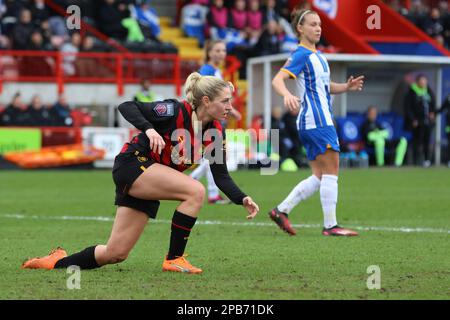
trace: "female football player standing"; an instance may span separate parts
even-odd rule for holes
[[[313,195],[316,191],[320,190],[320,199],[324,216],[324,222],[323,235],[346,236],[356,236],[356,232],[339,226],[336,217],[336,208],[338,195],[339,143],[333,121],[330,94],[338,94],[350,91],[362,90],[364,76],[356,78],[350,77],[347,83],[335,83],[330,81],[330,69],[325,56],[316,50],[316,45],[319,41],[321,36],[321,21],[319,16],[315,11],[295,9],[291,15],[291,23],[300,40],[298,48],[294,51],[284,66],[273,79],[272,84],[276,92],[284,98],[284,104],[289,110],[298,112],[297,125],[300,137],[306,149],[307,155],[312,171],[312,175],[298,184],[283,202],[269,212],[270,218],[284,231],[292,235],[296,234],[288,219],[288,215],[297,204]],[[287,88],[284,82],[290,78],[295,78],[299,92],[299,97],[295,96]]]
[[[226,153],[221,121],[225,120],[231,109],[232,85],[218,78],[194,73],[187,78],[185,85],[186,101],[178,101],[174,99],[148,103],[131,101],[120,104],[119,110],[123,116],[141,132],[129,142],[125,144],[120,154],[116,157],[113,169],[113,177],[116,187],[116,196],[115,203],[118,207],[110,238],[106,245],[96,245],[69,256],[62,248],[55,249],[47,257],[30,259],[23,264],[22,268],[43,269],[65,268],[72,265],[78,266],[82,269],[91,269],[124,261],[144,230],[149,218],[155,218],[159,205],[159,200],[174,200],[181,201],[173,214],[169,250],[161,268],[165,271],[193,273],[202,273],[201,269],[193,266],[185,259],[184,252],[190,232],[194,225],[204,200],[205,190],[201,183],[181,173],[204,155],[196,152],[196,146],[203,144],[209,152],[203,154],[209,158],[212,173],[219,188],[236,204],[243,205],[249,214],[246,218],[251,219],[260,211],[258,205],[248,196],[242,192],[229,176],[226,165]]]

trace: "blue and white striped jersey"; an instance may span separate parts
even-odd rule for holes
[[[217,69],[213,66],[209,64],[205,64],[200,68],[199,73],[203,76],[214,76],[218,78],[223,79],[220,69]]]
[[[281,70],[288,73],[292,77],[296,79],[300,101],[300,111],[297,120],[297,128],[300,130],[307,130],[329,126],[333,126],[333,119],[331,107],[330,86],[330,69],[327,61],[324,55],[318,51],[315,52],[300,45],[292,54],[284,66]]]

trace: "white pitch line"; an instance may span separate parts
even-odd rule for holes
[[[98,216],[43,216],[35,215],[13,214],[2,214],[0,218],[19,219],[49,220],[75,220],[111,222],[114,221],[114,217]],[[450,230],[433,228],[424,228],[402,227],[380,227],[374,226],[370,227],[358,226],[346,226],[350,228],[363,231],[382,231],[391,232],[414,233],[445,233],[450,234]],[[256,222],[238,222],[216,221],[205,220],[205,221],[200,220],[195,224],[202,225],[223,225],[232,226],[255,227],[273,227],[274,223]],[[293,224],[293,227],[300,228],[321,228],[322,226],[318,224]],[[151,223],[171,223],[171,220],[152,220]]]

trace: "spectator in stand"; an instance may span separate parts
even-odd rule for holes
[[[71,41],[63,44],[60,51],[64,54],[63,59],[63,69],[66,76],[72,76],[76,74],[75,62],[77,58],[77,53],[79,52],[81,44],[81,36],[79,32],[74,32],[71,37]]]
[[[436,37],[444,34],[444,27],[443,22],[441,18],[441,14],[438,8],[432,8],[429,16],[425,19],[424,24],[424,29],[427,34],[431,37],[434,38]]]
[[[253,56],[261,56],[275,54],[280,53],[281,49],[282,41],[282,37],[280,27],[276,21],[277,20],[270,20],[266,25],[266,26],[258,41],[253,49]]]
[[[151,89],[151,83],[149,79],[142,79],[141,82],[141,89],[134,97],[134,101],[143,102],[152,102],[158,99],[156,95]]]
[[[51,110],[52,122],[55,126],[72,126],[73,122],[72,118],[71,117],[71,111],[70,107],[67,102],[66,98],[64,94],[62,94],[58,97],[58,101],[56,102]]]
[[[222,40],[225,40],[227,45],[227,51],[232,55],[236,56],[241,63],[241,66],[239,70],[240,77],[244,79],[246,78],[246,62],[248,58],[252,55],[252,48],[248,44],[248,18],[246,8],[246,4],[245,0],[235,0],[233,8],[230,10],[229,19],[229,27],[234,30],[232,40],[228,38]]]
[[[128,6],[122,2],[126,2],[130,3],[130,1],[123,1],[118,3],[118,9],[121,15],[121,25],[127,29],[126,45],[130,50],[139,52],[141,51],[145,51],[145,42],[146,38],[144,35],[142,28],[143,28],[149,32],[147,32],[153,39],[158,39],[152,35],[147,26],[140,24],[136,16],[132,14],[133,7],[132,5]]]
[[[259,0],[249,0],[249,9],[247,12],[247,30],[250,47],[251,46],[255,45],[259,38],[263,30],[263,26],[264,18],[263,13],[260,9],[260,4]]]
[[[26,56],[20,58],[19,71],[21,75],[40,76],[51,76],[52,72],[51,63],[53,63],[52,59],[48,57],[44,56]],[[32,33],[30,37],[30,41],[27,45],[26,50],[49,51],[53,49],[50,43],[45,43],[40,29],[35,29]]]
[[[49,19],[50,15],[49,11],[46,7],[45,2],[45,0],[34,0],[32,4],[32,5],[29,6],[33,19],[34,24],[38,26],[40,26],[42,22],[43,22]]]
[[[210,0],[193,0],[188,2],[191,4],[197,4],[205,6],[209,6],[210,2]]]
[[[22,102],[20,93],[16,93],[13,97],[11,103],[7,106],[5,110],[1,115],[0,123],[4,126],[27,126],[31,125],[31,117],[27,105]]]
[[[0,114],[0,126],[10,126],[13,121],[13,105],[15,100],[18,99],[18,95],[20,98],[20,93],[16,93],[14,97],[13,98],[12,102],[8,105],[3,110]]]
[[[31,120],[31,125],[36,126],[50,126],[52,125],[52,121],[50,111],[42,102],[42,100],[39,94],[35,94],[32,98],[30,106],[28,108],[30,114]]]
[[[235,0],[233,8],[230,11],[229,17],[229,21],[228,25],[229,27],[240,31],[244,34],[248,25],[248,18],[246,10],[246,4],[245,0]],[[246,38],[245,35],[244,38]]]
[[[401,0],[391,0],[387,2],[387,3],[392,9],[398,13],[403,16],[405,16],[408,14],[408,10],[404,7],[400,1]],[[385,2],[387,1],[385,0],[384,0]]]
[[[27,9],[23,9],[20,14],[20,18],[18,23],[14,27],[12,31],[12,36],[13,48],[16,50],[27,50],[28,42],[33,31],[34,27],[32,22],[32,18],[31,11]]]
[[[3,16],[6,11],[6,6],[4,6],[3,1],[0,0],[0,50],[3,49],[5,49],[9,47],[9,39],[5,36],[3,35],[4,31],[3,24]]]
[[[39,27],[40,30],[39,30],[43,38],[43,42],[47,44],[51,44],[53,46],[52,40],[53,42],[53,36],[52,32],[50,28],[49,20],[43,20]],[[61,43],[62,45],[62,42]]]
[[[276,2],[275,0],[266,0],[265,3],[265,5],[263,9],[264,17],[264,24],[266,24],[270,21],[274,21],[278,22],[279,21],[281,17],[277,9]]]
[[[434,40],[441,45],[441,46],[446,47],[445,39],[444,39],[443,35],[437,35],[433,37]]]
[[[42,33],[40,29],[34,29],[30,36],[30,41],[27,45],[27,50],[49,51],[53,49],[50,43],[44,41],[44,39]]]
[[[443,26],[444,26],[444,30],[443,34],[445,45],[449,50],[450,48],[450,9],[449,7],[450,3],[446,0],[440,0],[438,4],[439,9],[441,13],[441,17]]]
[[[1,34],[0,35],[0,50],[2,50],[9,49],[10,47],[10,43],[9,38]]]
[[[2,32],[6,35],[11,35],[12,30],[19,20],[21,11],[26,8],[26,2],[18,0],[3,0],[4,5],[2,11],[4,12],[1,16],[1,24]]]
[[[23,9],[25,9],[28,2],[28,0],[4,0],[3,2],[5,14],[3,15],[6,17],[15,17],[17,20],[20,16],[20,14]]]
[[[276,0],[276,10],[280,15],[283,18],[288,21],[290,21],[290,15],[291,13],[289,7],[289,0]]]
[[[159,41],[158,38],[161,32],[160,23],[157,13],[154,9],[150,7],[150,0],[145,0],[139,5],[132,5],[130,11],[131,9],[131,16],[138,21],[141,26],[141,28],[146,37],[155,41]]]
[[[117,5],[114,0],[104,0],[104,4],[100,8],[98,18],[98,26],[101,31],[106,35],[112,38],[122,41],[126,39],[128,33],[127,29],[123,26],[121,22],[124,17],[123,2]],[[118,8],[121,7],[122,11]]]
[[[445,0],[439,2],[439,8],[441,12],[442,21],[443,21],[444,30],[443,34],[445,45],[449,50],[450,48],[450,22],[449,3]]]
[[[407,129],[412,131],[413,137],[412,141],[414,162],[415,165],[422,165],[427,168],[431,165],[430,142],[431,131],[434,124],[436,106],[434,94],[428,84],[428,80],[426,76],[422,74],[419,74],[407,93],[404,103],[405,117],[405,124]]]
[[[228,9],[224,7],[223,0],[213,0],[213,4],[210,9],[207,15],[207,22],[205,26],[205,32],[207,38],[212,37],[220,31],[218,30],[224,29],[228,27]]]
[[[413,0],[411,3],[411,7],[410,9],[405,11],[405,16],[408,20],[419,28],[423,30],[424,30],[424,27],[425,21],[427,17],[427,10],[425,6],[423,4],[421,0]]]
[[[92,57],[81,56],[83,57],[78,57],[75,61],[75,67],[77,74],[81,77],[93,77],[94,75],[97,77],[114,77],[113,72],[103,65],[96,62],[98,58]],[[102,51],[102,47],[99,47],[95,42],[94,38],[90,36],[85,36],[82,41],[80,52],[97,52]]]
[[[41,26],[42,29],[46,30],[48,29],[52,37],[52,44],[54,40],[55,42],[56,40],[60,47],[61,44],[69,38],[69,32],[66,25],[66,22],[62,17],[58,16],[51,16],[48,20],[48,27],[46,22],[44,22]]]

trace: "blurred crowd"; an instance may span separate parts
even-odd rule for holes
[[[245,66],[247,58],[294,51],[298,45],[298,40],[290,24],[290,13],[288,0],[277,1],[273,0],[194,0],[185,2],[185,10],[191,9],[193,5],[202,6],[206,11],[204,22],[200,21],[203,25],[202,34],[197,37],[201,38],[226,41],[228,54],[237,56],[242,64],[240,71],[241,78],[245,78]],[[340,52],[339,48],[329,45],[323,36],[321,41],[318,45],[318,49],[324,52],[333,53]],[[299,5],[307,9],[311,9],[311,5],[306,1],[299,1]],[[193,19],[193,14],[188,18]]]
[[[44,0],[0,0],[0,49],[31,50],[65,50],[70,47],[83,51],[111,51],[115,49],[108,41],[115,41],[126,47],[131,51],[172,53],[178,51],[171,45],[160,41],[158,37],[160,33],[159,19],[155,11],[150,5],[151,1],[147,0],[53,0],[64,12],[71,5],[77,5],[80,9],[82,21],[95,28],[111,39],[106,42],[102,41],[96,37],[90,37],[86,35],[80,38],[78,29],[69,30],[63,17],[47,5]],[[77,33],[79,40],[72,39]]]
[[[385,0],[392,8],[430,36],[443,46],[450,50],[450,21],[449,4],[447,0],[434,1],[418,0],[412,0],[411,5],[409,9],[403,6],[401,0]]]
[[[0,126],[27,126],[62,126],[66,127],[88,125],[92,123],[92,116],[85,110],[74,110],[70,107],[64,94],[61,94],[56,102],[52,104],[45,104],[39,94],[35,94],[28,104],[23,101],[21,93],[17,92],[13,97],[10,103],[5,107],[0,106]]]

